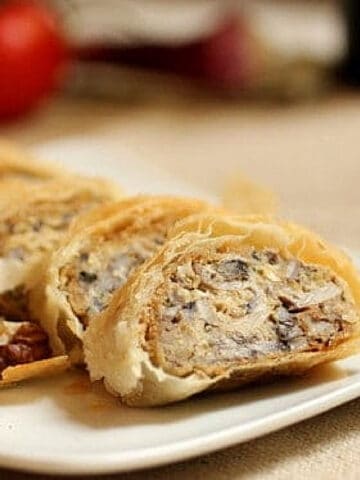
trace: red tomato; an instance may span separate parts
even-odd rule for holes
[[[56,16],[45,7],[35,2],[19,1],[15,2],[7,2],[0,6],[0,119],[20,114],[32,108],[47,94],[57,86],[60,74],[66,58],[66,50],[65,43],[58,27]]]

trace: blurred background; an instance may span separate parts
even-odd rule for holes
[[[113,151],[127,152],[167,170],[177,177],[220,197],[228,188],[237,189],[236,177],[241,173],[279,194],[283,213],[307,224],[342,244],[360,246],[360,167],[359,163],[360,101],[360,3],[355,0],[247,0],[60,0],[26,1],[0,0],[0,135],[30,145],[76,137],[97,139],[97,143],[111,145]]]
[[[77,67],[72,79],[71,88],[78,93],[90,93],[106,97],[110,96],[143,98],[156,94],[164,96],[164,90],[181,94],[187,88],[195,95],[204,94],[240,98],[269,99],[284,101],[302,100],[321,95],[340,83],[356,83],[359,75],[359,2],[354,1],[278,0],[174,0],[170,2],[159,0],[109,0],[101,2],[91,0],[53,1],[62,17],[66,36],[78,60]]]

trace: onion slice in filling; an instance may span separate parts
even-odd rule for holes
[[[106,387],[129,405],[160,405],[183,399],[205,390],[231,389],[262,379],[302,373],[317,365],[353,354],[359,346],[360,321],[359,317],[360,281],[356,270],[345,255],[302,227],[266,217],[234,217],[204,214],[185,219],[171,230],[172,237],[156,255],[135,273],[123,289],[115,295],[109,307],[91,323],[85,335],[85,357],[92,380],[104,379]]]

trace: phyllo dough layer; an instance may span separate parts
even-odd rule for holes
[[[92,208],[111,199],[113,194],[109,194],[107,184],[101,181],[73,179],[72,183],[50,182],[45,186],[29,188],[19,192],[17,202],[12,198],[0,202],[0,315],[9,320],[21,321],[28,320],[28,292],[37,281],[39,274],[39,267],[48,253],[57,246],[61,239],[66,233],[71,223],[75,217]]]
[[[96,316],[106,308],[114,293],[124,285],[131,274],[164,243],[168,229],[179,219],[209,209],[209,205],[201,201],[175,197],[139,196],[96,209],[75,223],[69,235],[58,250],[52,254],[46,271],[33,296],[34,313],[50,336],[53,347],[57,353],[69,353],[73,362],[77,363],[82,361],[82,340],[83,332]]]
[[[55,180],[60,180],[71,175],[63,169],[60,169],[49,163],[40,162],[29,153],[6,141],[0,139],[0,198],[6,198],[11,191],[11,189],[22,188],[30,186],[45,184],[50,181]]]
[[[300,374],[313,366],[352,354],[358,345],[359,327],[360,284],[358,274],[347,257],[312,233],[298,226],[260,217],[197,216],[180,222],[172,231],[173,237],[154,258],[137,271],[125,287],[114,298],[108,309],[92,323],[85,335],[85,356],[92,380],[104,378],[107,389],[120,396],[128,405],[157,405],[177,401],[204,390],[229,389],[257,380],[281,375]]]

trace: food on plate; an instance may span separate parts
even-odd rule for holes
[[[14,188],[12,194],[0,201],[0,315],[7,320],[23,321],[28,319],[28,292],[37,281],[39,274],[39,267],[48,252],[57,246],[61,239],[66,233],[71,223],[76,216],[102,203],[110,201],[116,194],[115,190],[105,181],[94,179],[82,179],[75,177],[70,180],[49,182],[45,185],[36,186],[19,191],[18,187]],[[17,202],[13,201],[18,196]]]
[[[25,379],[44,375],[53,374],[63,371],[68,367],[68,359],[64,356],[51,358],[51,351],[47,335],[42,328],[35,324],[30,322],[12,322],[0,320],[0,386],[7,385]]]
[[[78,216],[102,204],[117,200],[122,196],[119,187],[106,180],[78,176],[49,164],[39,161],[27,152],[4,140],[0,140],[0,311],[0,385],[4,385],[24,379],[36,376],[55,373],[69,366],[67,356],[53,357],[48,335],[33,319],[29,309],[30,292],[37,282],[46,257],[58,244]]]
[[[253,382],[285,375],[298,375],[317,365],[353,354],[359,346],[360,318],[360,282],[358,274],[345,254],[325,242],[316,235],[297,225],[259,216],[246,217],[204,214],[181,221],[168,233],[172,237],[154,257],[137,270],[124,287],[116,293],[107,309],[90,323],[84,337],[85,358],[92,380],[103,379],[109,391],[121,397],[122,401],[131,406],[150,406],[171,403],[203,391],[228,390]]]
[[[57,354],[68,353],[74,363],[82,362],[82,339],[84,331],[97,315],[106,308],[114,293],[124,285],[129,277],[142,263],[153,255],[165,241],[168,229],[178,220],[190,215],[213,208],[203,201],[176,197],[154,196],[138,196],[100,207],[79,218],[75,223],[59,249],[55,250],[49,258],[48,265],[41,280],[32,293],[33,314],[50,336],[52,347]]]
[[[38,281],[46,257],[58,244],[65,235],[76,217],[101,204],[117,199],[121,196],[119,189],[110,182],[100,179],[83,178],[65,173],[57,176],[56,171],[44,167],[24,168],[25,163],[15,155],[13,159],[5,154],[4,159],[0,166],[4,165],[5,176],[0,204],[0,377],[0,385],[6,384],[35,376],[55,373],[64,369],[68,364],[68,359],[64,356],[53,357],[47,333],[35,323],[29,308],[30,293]]]
[[[233,389],[252,382],[303,373],[317,365],[353,354],[360,346],[360,279],[350,260],[343,253],[303,227],[275,218],[278,202],[274,194],[242,177],[234,178],[225,195],[225,207],[243,214],[236,215],[197,199],[146,195],[123,198],[119,188],[107,180],[80,177],[40,162],[5,141],[0,143],[0,387],[36,376],[57,374],[72,365],[86,364],[92,380],[103,379],[107,389],[131,406],[162,405],[185,399],[200,392]]]
[[[0,139],[0,186],[3,194],[4,188],[31,186],[49,181],[50,180],[59,179],[67,175],[67,173],[53,165],[42,162],[33,157],[32,155],[11,143]]]

